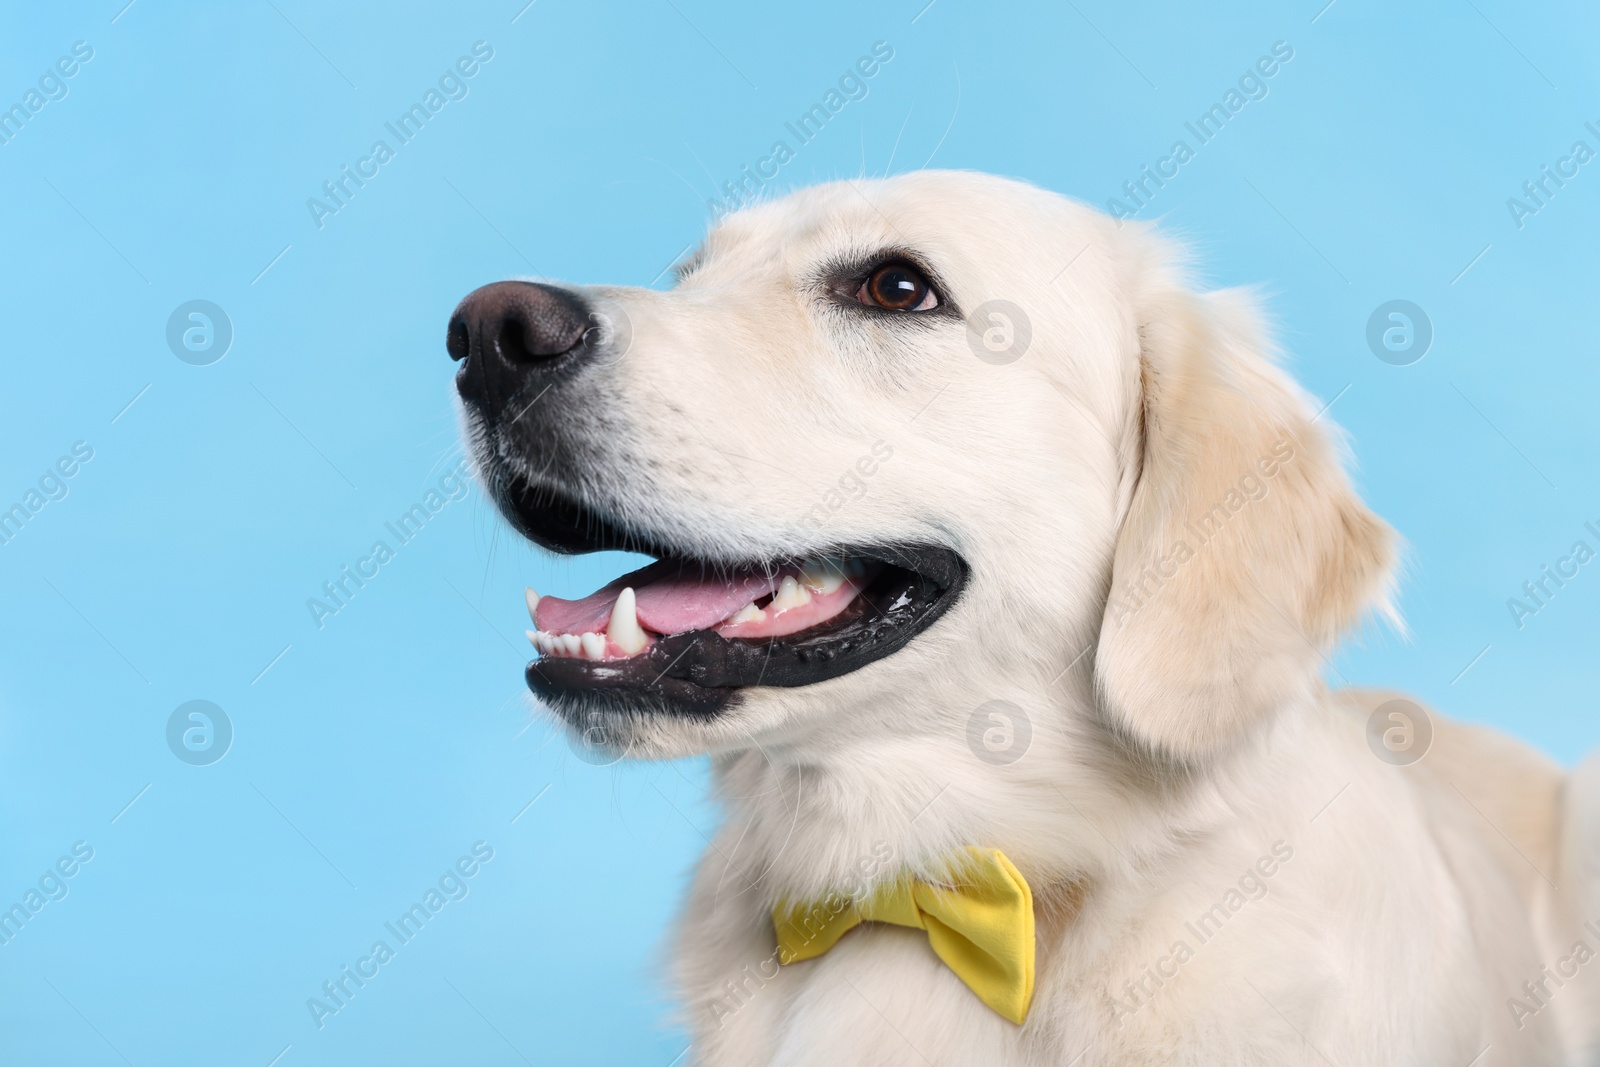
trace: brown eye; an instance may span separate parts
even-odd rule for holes
[[[938,300],[927,280],[914,268],[902,263],[891,263],[876,267],[863,283],[856,295],[860,303],[893,311],[928,311],[938,306]]]

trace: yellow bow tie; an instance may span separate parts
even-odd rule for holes
[[[1025,1020],[1033,995],[1035,951],[1033,900],[1028,883],[1001,851],[969,848],[955,862],[949,886],[904,878],[880,886],[863,900],[834,896],[798,905],[782,899],[771,909],[782,965],[823,956],[848,931],[866,920],[925,930],[932,950],[985,1004],[1017,1025]]]

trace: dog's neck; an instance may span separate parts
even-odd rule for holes
[[[1217,807],[1204,802],[1210,776],[1159,764],[1102,725],[1088,706],[1062,707],[1058,704],[1039,715],[1028,752],[1013,764],[998,766],[973,757],[957,712],[922,735],[894,737],[847,731],[827,742],[769,743],[715,762],[716,788],[727,817],[717,846],[762,901],[815,896],[903,873],[935,878],[954,851],[969,845],[1000,849],[1038,885],[1079,887],[1064,894],[1063,915],[1076,910],[1084,884],[1104,884],[1110,871],[1127,878],[1129,867],[1169,849],[1175,831]],[[1088,702],[1087,692],[1067,695],[1066,700]]]

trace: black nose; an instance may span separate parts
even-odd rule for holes
[[[591,310],[576,294],[552,285],[506,280],[481,287],[462,300],[449,321],[446,346],[452,360],[465,362],[458,374],[458,387],[464,398],[484,403],[503,399],[565,355],[579,356],[585,347],[585,335],[594,324]]]
[[[459,304],[448,325],[447,348],[453,360],[468,359],[474,352],[516,363],[548,359],[567,353],[579,345],[589,325],[589,310],[574,294],[554,286],[516,281],[496,282],[473,291]]]

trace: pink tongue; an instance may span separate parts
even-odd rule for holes
[[[713,627],[749,602],[774,592],[783,577],[783,570],[771,575],[752,571],[721,579],[694,566],[662,561],[621,577],[595,593],[576,601],[547,596],[539,600],[536,616],[537,628],[554,634],[604,632],[614,605],[623,588],[635,588],[637,617],[646,630],[666,635]]]

